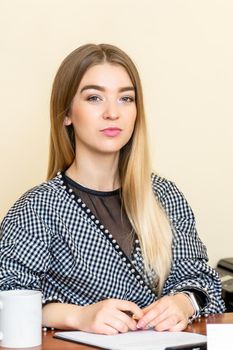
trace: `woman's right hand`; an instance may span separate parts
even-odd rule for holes
[[[134,315],[138,320],[143,316],[143,312],[135,303],[128,301],[116,299],[108,299],[77,309],[77,316],[73,319],[72,323],[74,328],[84,331],[89,332],[109,335],[113,335],[119,333],[124,333],[130,330],[137,330],[136,326],[137,322],[130,316],[125,312],[127,311]],[[75,327],[75,323],[78,325]]]

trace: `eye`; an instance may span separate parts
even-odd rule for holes
[[[102,98],[100,96],[96,95],[92,95],[87,97],[87,101],[94,102],[98,102],[102,100]]]
[[[125,103],[130,103],[135,101],[135,98],[132,96],[127,96],[129,95],[121,97],[121,99],[120,100]]]

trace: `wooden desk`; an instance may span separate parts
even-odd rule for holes
[[[98,348],[83,345],[66,341],[61,340],[53,338],[53,334],[57,331],[48,331],[43,333],[42,340],[43,338],[42,346],[30,348],[24,348],[24,350],[93,350]],[[207,318],[202,317],[200,320],[195,322],[191,325],[187,327],[186,331],[203,334],[206,335],[206,324],[211,323],[233,323],[233,313],[226,313],[224,314],[212,315]],[[1,347],[1,350],[8,350],[11,348],[5,348]],[[17,350],[23,350],[18,348],[17,348]]]

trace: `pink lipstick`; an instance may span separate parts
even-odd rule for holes
[[[114,137],[118,135],[119,135],[122,130],[120,128],[114,127],[111,127],[107,128],[100,130],[105,136]]]

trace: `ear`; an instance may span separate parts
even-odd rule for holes
[[[66,116],[65,115],[64,124],[63,122],[64,126],[68,126],[72,124],[70,117]]]

